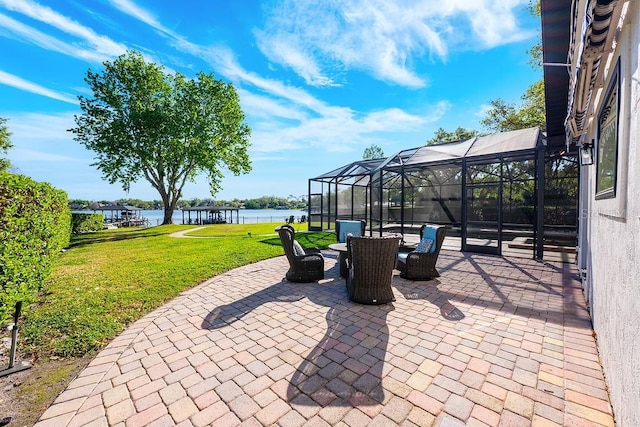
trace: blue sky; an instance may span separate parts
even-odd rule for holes
[[[300,196],[307,193],[307,179],[361,158],[364,149],[376,143],[387,155],[424,144],[440,126],[450,131],[459,126],[482,131],[479,122],[490,100],[497,98],[516,103],[529,85],[541,78],[541,72],[530,68],[526,51],[537,41],[540,20],[531,17],[526,8],[528,0],[330,0],[219,1],[201,0],[178,1],[162,0],[0,0],[0,116],[7,118],[14,145],[8,157],[19,172],[67,191],[71,199],[110,200],[126,197],[154,200],[160,195],[142,179],[126,194],[119,184],[107,184],[92,165],[94,154],[75,141],[67,130],[74,126],[73,115],[80,114],[77,95],[91,95],[84,80],[87,69],[101,70],[103,61],[112,60],[129,49],[139,50],[149,60],[164,65],[168,72],[178,71],[190,77],[201,71],[233,83],[240,95],[241,104],[252,132],[250,154],[253,172],[237,177],[228,172],[216,199],[253,198],[265,195]],[[184,188],[183,197],[211,197],[205,176]]]

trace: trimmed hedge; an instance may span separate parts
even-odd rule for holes
[[[75,234],[98,231],[103,229],[104,225],[104,218],[103,214],[81,213],[72,213],[71,222],[71,233]]]
[[[69,245],[71,224],[71,213],[67,205],[68,201],[66,192],[56,189],[47,183],[36,182],[25,176],[6,173],[0,173],[0,325],[7,323],[12,315],[17,301],[22,301],[27,305],[35,300],[39,291],[44,288],[45,282],[51,272],[56,256]]]

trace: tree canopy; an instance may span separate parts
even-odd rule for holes
[[[362,158],[365,160],[376,159],[385,157],[384,153],[382,148],[375,144],[371,144],[371,146],[366,148],[364,150]]]
[[[546,130],[544,83],[542,79],[530,86],[521,97],[523,101],[520,106],[510,104],[499,98],[491,101],[491,107],[487,112],[481,123],[484,127],[493,132],[501,132],[528,128],[538,126],[544,131]]]
[[[6,125],[7,119],[0,116],[0,155],[3,155],[7,153],[9,149],[13,147],[10,138],[11,134],[8,129]],[[3,157],[0,157],[0,172],[5,172],[9,170],[10,164],[9,160]]]
[[[165,72],[163,67],[146,61],[139,52],[129,51],[112,62],[106,61],[102,72],[87,71],[85,79],[94,97],[79,96],[82,115],[75,117],[76,127],[70,130],[78,141],[96,154],[95,165],[110,183],[120,182],[126,192],[131,184],[141,178],[147,180],[159,193],[164,206],[164,224],[169,224],[185,183],[194,180],[199,173],[207,174],[212,196],[220,189],[223,167],[236,175],[249,172],[251,167],[247,151],[251,131],[239,103],[239,97],[232,84],[215,79],[213,74],[198,73],[195,78],[189,79],[178,72],[171,74]]]
[[[468,129],[461,127],[456,128],[454,131],[450,132],[445,130],[444,128],[440,127],[434,132],[434,137],[429,140],[424,144],[428,146],[440,144],[440,143],[457,141],[471,138],[480,134],[477,131]]]

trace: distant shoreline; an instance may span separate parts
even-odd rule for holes
[[[308,222],[308,214],[306,210],[294,209],[244,209],[238,208],[238,216],[233,215],[233,223],[239,222],[240,224],[259,223],[269,222],[280,223],[285,223],[292,215],[296,224],[300,221],[302,216],[306,216]],[[148,210],[140,210],[141,216],[149,221],[151,226],[157,226],[163,221],[164,211],[156,209]],[[172,215],[173,224],[183,224],[183,211],[177,208]],[[71,212],[84,213],[93,213],[94,209],[89,209],[79,210],[75,209]],[[184,212],[185,223],[189,216]],[[192,213],[192,220],[195,218]],[[96,213],[100,213],[99,209]]]

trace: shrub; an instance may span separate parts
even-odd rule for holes
[[[98,231],[104,228],[104,216],[101,214],[77,213],[72,213],[71,222],[71,232],[75,234]]]
[[[56,256],[69,244],[71,223],[71,213],[67,205],[67,194],[63,191],[56,189],[49,184],[37,182],[25,176],[0,172],[0,325],[6,323],[13,314],[15,303],[20,300],[28,304],[34,301],[38,292],[42,290],[51,270]]]

